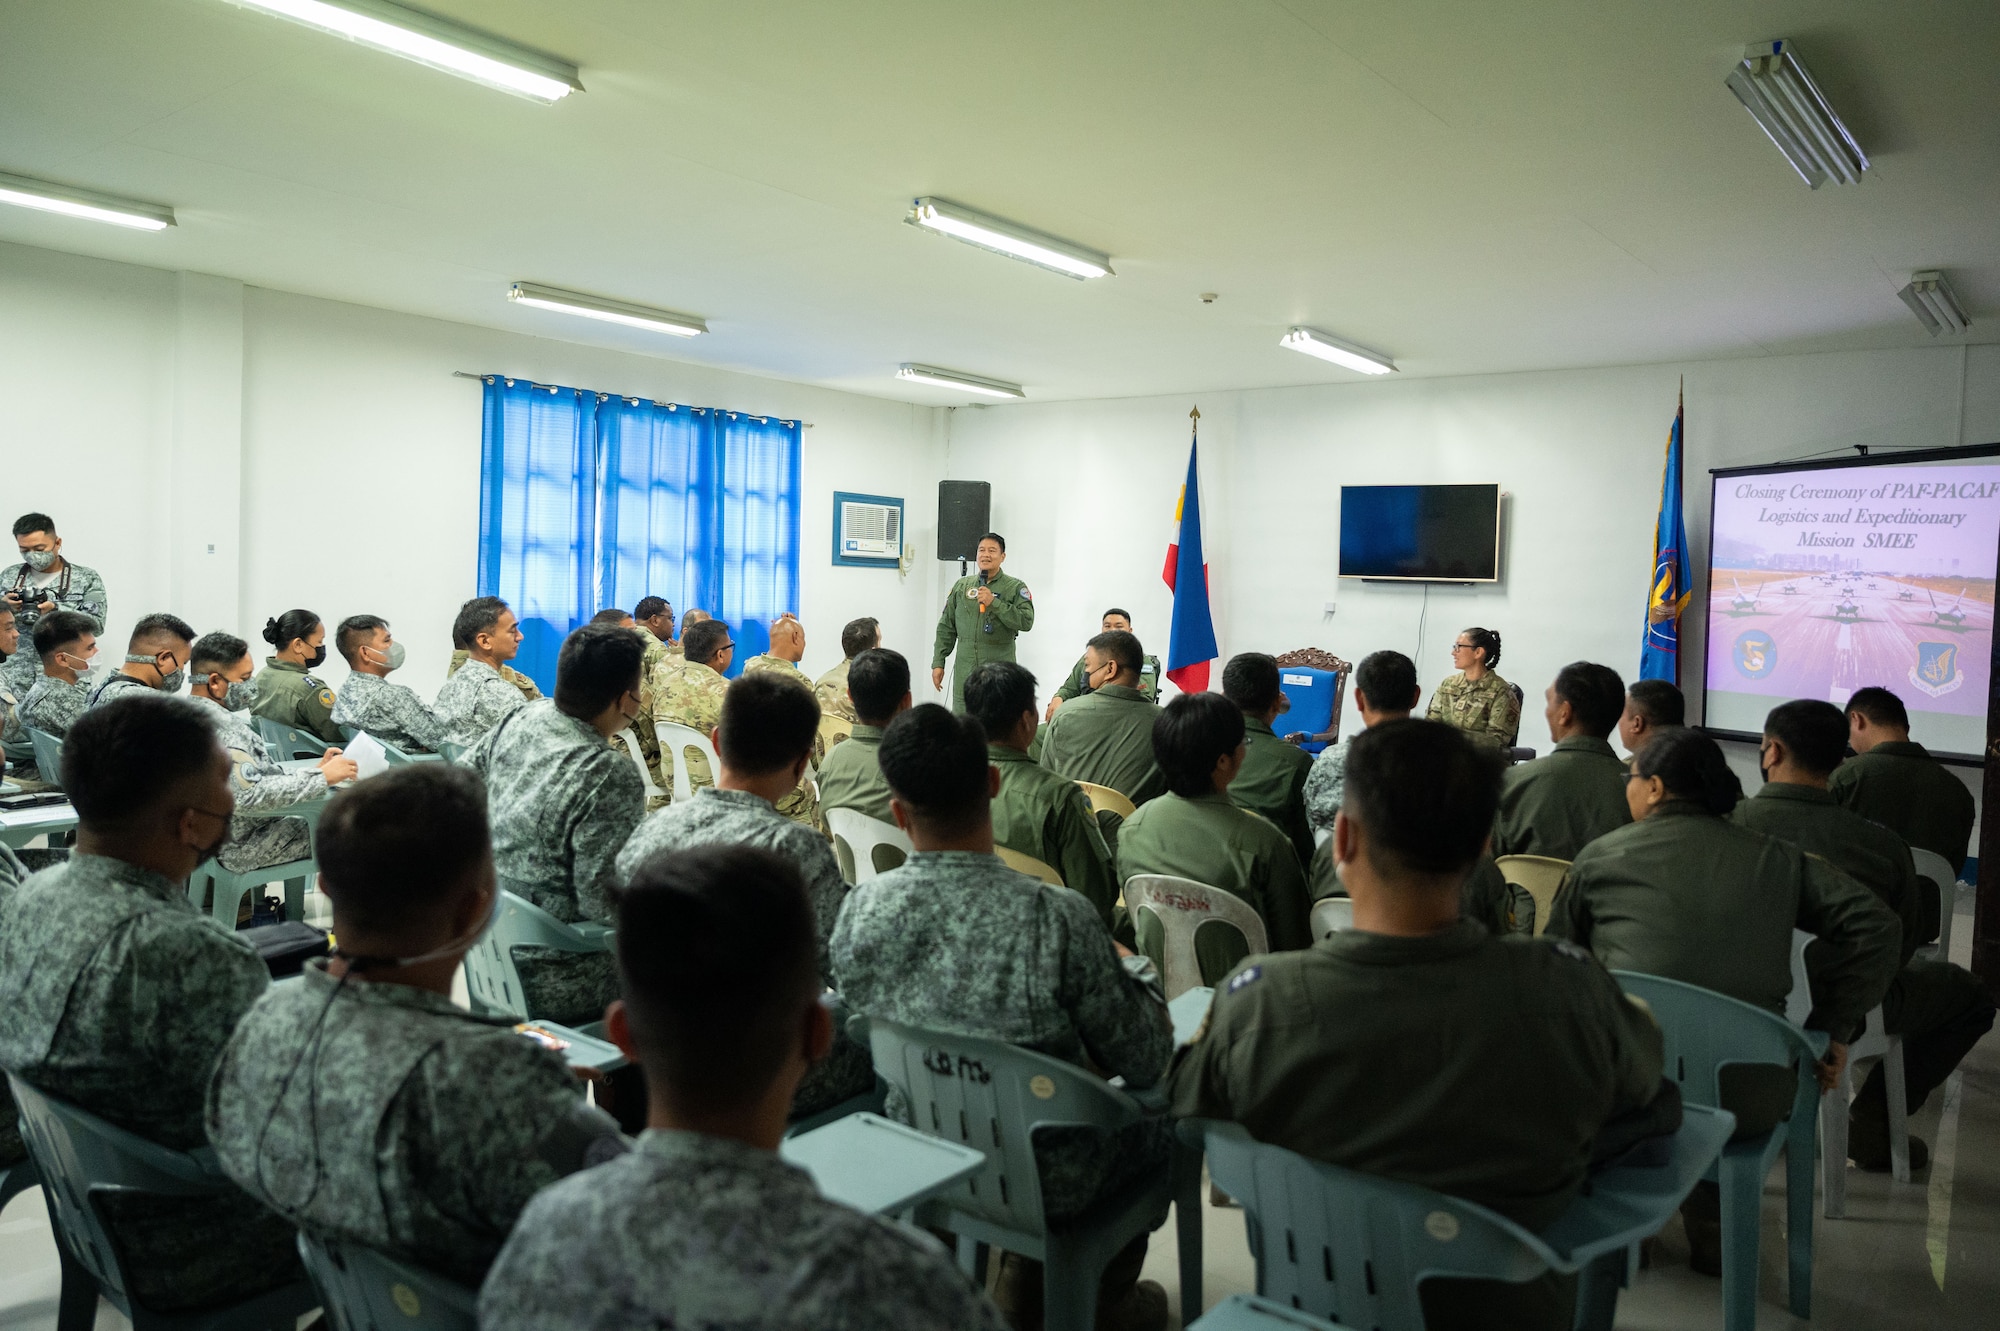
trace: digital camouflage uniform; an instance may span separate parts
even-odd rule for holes
[[[819,803],[813,788],[813,773],[809,771],[801,779],[797,787],[776,805],[777,811],[807,827],[823,830],[824,825]],[[779,657],[767,654],[752,658],[744,667],[743,674],[774,672],[795,681],[809,692],[814,692],[813,681],[794,663]],[[812,756],[814,771],[825,758],[825,743],[823,734],[816,731]]]
[[[25,686],[17,690],[0,670],[0,751],[4,751],[10,770],[10,778],[18,780],[32,779],[22,775],[24,769],[33,772],[35,766],[32,741],[27,732],[27,724],[22,715],[21,705],[29,688]]]
[[[326,741],[329,747],[340,747],[344,737],[332,718],[335,701],[334,691],[300,663],[268,657],[263,668],[257,674],[258,696],[251,709],[254,716],[311,733]]]
[[[879,751],[884,729],[857,722],[848,740],[834,747],[828,754],[818,776],[821,811],[849,807],[881,822],[894,824],[889,804],[892,793],[879,767]]]
[[[531,1196],[557,1179],[624,1149],[614,1120],[586,1102],[563,1057],[512,1031],[514,1018],[474,1016],[442,996],[407,985],[330,977],[323,959],[309,962],[301,982],[271,989],[244,1018],[222,1056],[207,1102],[207,1131],[226,1173],[250,1195],[304,1229],[383,1250],[467,1284],[477,1285]]]
[[[1086,682],[1088,673],[1085,658],[1080,656],[1063,684],[1056,689],[1055,697],[1062,699],[1064,703],[1090,692]],[[1151,654],[1143,657],[1138,690],[1150,701],[1157,702],[1159,681],[1162,676],[1159,659]]]
[[[826,838],[777,812],[769,802],[747,791],[709,788],[648,816],[632,834],[615,862],[619,882],[629,881],[640,865],[657,853],[706,846],[743,846],[772,851],[795,865],[804,880],[814,914],[817,962],[823,982],[829,983],[828,941],[849,890]],[[829,1057],[808,1072],[794,1096],[793,1116],[805,1116],[872,1089],[875,1080],[868,1052],[839,1032]]]
[[[1065,886],[1085,897],[1107,929],[1111,928],[1119,884],[1112,858],[1087,799],[1078,784],[1046,770],[1020,750],[998,744],[988,744],[988,757],[1000,774],[1000,787],[990,806],[995,843],[1051,865],[1062,877]]]
[[[1962,871],[1976,814],[1974,797],[1961,781],[1929,755],[1920,743],[1890,740],[1843,762],[1830,777],[1829,789],[1839,804],[1896,832],[1909,846],[1938,853],[1955,872]]]
[[[543,699],[518,709],[480,740],[463,761],[485,779],[499,884],[565,922],[612,919],[618,853],[644,814],[644,788],[632,764],[589,725],[559,711],[553,700]],[[618,990],[610,952],[568,953],[539,946],[514,949],[530,1016],[575,1026],[597,1021]]]
[[[81,682],[73,684],[43,674],[21,700],[21,716],[24,724],[60,739],[88,707],[90,691],[88,684]]]
[[[1136,689],[1112,683],[1065,704],[1043,730],[1041,764],[1058,775],[1115,789],[1139,806],[1165,791],[1166,781],[1155,760],[1151,740],[1153,725],[1161,712]]]
[[[1236,1122],[1258,1140],[1346,1168],[1408,1182],[1491,1208],[1532,1230],[1544,1229],[1565,1211],[1583,1185],[1594,1141],[1609,1120],[1647,1105],[1659,1089],[1663,1063],[1661,1031],[1587,952],[1571,943],[1495,939],[1476,923],[1464,921],[1441,933],[1414,938],[1345,931],[1299,952],[1255,958],[1224,982],[1195,1040],[1178,1055],[1169,1082],[1174,1115]],[[1428,1327],[1568,1327],[1569,1281],[1545,1278],[1540,1286],[1466,1282],[1456,1289],[1423,1288]]]
[[[1331,831],[1344,796],[1344,777],[1347,748],[1353,736],[1347,736],[1321,750],[1313,759],[1303,794],[1308,821],[1313,829]]]
[[[708,738],[718,723],[728,680],[708,666],[669,657],[647,677],[654,717],[660,722],[681,724]],[[691,749],[683,754],[694,791],[713,785],[715,774],[709,771],[706,753]],[[662,786],[670,798],[685,798],[694,792],[674,789],[672,756],[663,752],[661,762],[665,779]]]
[[[460,668],[450,674],[438,691],[431,708],[432,712],[446,728],[450,739],[461,744],[472,745],[502,719],[528,702],[521,691],[503,678],[493,666],[483,661],[468,659]]]
[[[1271,952],[1302,948],[1310,942],[1309,903],[1303,869],[1287,838],[1266,819],[1234,805],[1226,795],[1213,792],[1189,799],[1170,792],[1140,808],[1121,828],[1117,853],[1118,875],[1121,885],[1137,874],[1162,874],[1185,878],[1234,894],[1250,904],[1265,925]],[[1246,954],[1242,938],[1233,931],[1205,930],[1197,937],[1196,951],[1206,985],[1221,979]]]
[[[93,709],[123,696],[136,696],[143,693],[160,692],[152,685],[122,672],[114,670],[95,681],[89,688],[87,709]]]
[[[1916,1112],[1993,1023],[1995,1006],[1982,984],[1967,971],[1946,961],[1914,958],[1925,914],[1924,897],[1907,845],[1894,832],[1838,805],[1827,790],[1799,784],[1771,782],[1735,808],[1733,822],[1791,843],[1835,865],[1873,892],[1901,921],[1900,967],[1881,1002],[1885,1030],[1903,1038],[1907,1111]],[[1881,1151],[1887,1150],[1887,1112],[1883,1064],[1875,1064],[1854,1103],[1855,1122],[1880,1138]],[[1821,985],[1824,945],[1814,942],[1806,949],[1807,970],[1816,988]]]
[[[26,1157],[26,1148],[20,1134],[18,1119],[11,1093],[4,1077],[0,1077],[0,1168],[19,1162]],[[0,844],[0,913],[10,908],[13,891],[29,876],[28,868],[10,848]]]
[[[1016,637],[1034,627],[1035,608],[1028,588],[1020,580],[997,570],[989,581],[977,572],[958,579],[948,592],[935,633],[931,668],[942,669],[948,656],[953,657],[951,710],[964,714],[964,684],[978,666],[995,661],[1013,662],[1016,658]],[[984,609],[969,594],[985,584],[993,593],[992,605]]]
[[[1434,691],[1426,713],[1427,719],[1446,723],[1462,731],[1485,748],[1511,748],[1518,738],[1520,703],[1509,683],[1491,671],[1476,681],[1468,680],[1462,673],[1448,678]]]
[[[497,669],[498,674],[521,694],[523,701],[536,701],[544,696],[538,685],[528,676],[514,669],[511,665],[502,662]],[[453,651],[448,664],[447,673],[448,679],[459,671],[470,658],[470,654],[466,649],[458,648]]]
[[[36,575],[24,561],[0,570],[0,593],[20,591],[23,605],[15,612],[15,622],[22,635],[17,652],[0,667],[0,671],[25,694],[41,671],[39,656],[33,644],[33,631],[43,614],[38,606],[44,601],[53,601],[57,610],[76,611],[88,615],[96,622],[99,635],[108,621],[108,598],[102,579],[95,570],[64,560],[64,567],[45,588],[33,588],[27,580]]]
[[[357,671],[350,674],[339,689],[332,713],[335,725],[352,727],[405,752],[435,752],[438,744],[454,738],[451,730],[432,708],[425,705],[411,689],[378,676]]]
[[[1005,1331],[998,1314],[928,1237],[822,1198],[808,1174],[746,1143],[688,1132],[647,1130],[630,1154],[546,1189],[529,1205],[480,1292],[479,1322],[484,1331],[623,1331],[627,1328],[756,1328],[760,1331]]]
[[[1091,905],[1082,895],[1017,874],[995,856],[965,852],[919,852],[900,866],[854,889],[834,931],[831,948],[836,985],[852,1011],[908,1025],[998,1040],[1122,1077],[1134,1089],[1153,1085],[1165,1070],[1174,1044],[1156,970],[1144,957],[1121,959]],[[1170,1138],[1164,1119],[1147,1119],[1107,1139],[1101,1131],[1085,1128],[1047,1129],[1036,1138],[1046,1211],[1058,1218],[1076,1214],[1098,1196],[1165,1169]],[[888,1112],[907,1119],[907,1103],[891,1088]]]
[[[214,727],[233,764],[231,787],[236,801],[230,839],[218,856],[223,867],[233,872],[245,872],[308,858],[312,850],[310,828],[302,817],[272,817],[275,810],[328,797],[329,790],[324,776],[315,769],[287,770],[274,758],[255,728],[249,711],[232,712],[210,698],[198,695],[191,698]]]
[[[1270,725],[1246,714],[1245,763],[1228,788],[1229,799],[1240,807],[1261,815],[1287,836],[1302,866],[1310,861],[1315,844],[1306,814],[1304,796],[1306,783],[1313,766],[1313,755],[1277,736]]]
[[[1573,735],[1558,742],[1546,756],[1505,770],[1492,837],[1492,855],[1526,854],[1570,861],[1595,838],[1632,822],[1626,798],[1627,768],[1606,740],[1584,735]]]
[[[240,1019],[269,985],[268,971],[249,944],[204,916],[188,901],[184,886],[124,861],[75,853],[0,898],[0,1066],[59,1099],[169,1148],[188,1152],[206,1147],[202,1101],[221,1052]],[[237,1300],[302,1277],[291,1228],[233,1189],[216,1198],[108,1197],[99,1200],[124,1251],[140,1303],[157,1310],[186,1309]]]

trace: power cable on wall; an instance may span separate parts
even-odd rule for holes
[[[1422,596],[1415,654],[1413,660],[1417,663],[1420,674],[1422,669],[1421,663],[1424,659],[1423,650],[1427,625],[1428,583],[1422,587]]]

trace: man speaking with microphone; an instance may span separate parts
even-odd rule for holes
[[[951,705],[954,712],[964,712],[964,683],[978,666],[995,661],[1015,661],[1015,636],[1032,629],[1036,612],[1028,588],[1019,580],[1000,571],[1007,551],[1003,536],[990,531],[980,538],[976,554],[977,574],[958,578],[949,592],[937,627],[931,672],[934,689],[942,690],[945,662],[956,646]]]

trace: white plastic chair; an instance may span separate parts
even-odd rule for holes
[[[681,723],[658,720],[655,725],[657,739],[664,754],[670,754],[674,786],[672,797],[677,800],[689,798],[695,790],[686,751],[691,748],[705,757],[711,782],[719,774],[720,763],[709,736]]]
[[[1004,846],[995,846],[995,854],[1012,869],[1027,876],[1039,879],[1043,883],[1056,886],[1065,886],[1062,876],[1056,869],[1042,860]]]
[[[1552,916],[1553,903],[1570,865],[1569,861],[1543,856],[1517,854],[1497,857],[1495,863],[1508,883],[1528,893],[1534,902],[1536,913],[1532,934],[1539,936],[1544,932]]]
[[[1882,1009],[1878,1006],[1868,1013],[1866,1031],[1849,1045],[1849,1057],[1836,1090],[1821,1096],[1821,1130],[1823,1213],[1827,1218],[1844,1218],[1849,1109],[1854,1090],[1854,1065],[1863,1060],[1881,1057],[1886,1094],[1892,1177],[1901,1184],[1910,1181],[1906,1091],[1903,1051],[1900,1038],[1886,1033]],[[1793,988],[1787,999],[1786,1017],[1800,1027],[1813,1008],[1804,954],[1815,936],[1797,928],[1793,932],[1792,966]]]
[[[636,733],[628,726],[620,731],[613,738],[621,742],[624,750],[634,763],[641,778],[647,804],[663,795],[641,751]]]
[[[1316,940],[1327,938],[1336,932],[1353,929],[1353,907],[1351,899],[1346,897],[1328,897],[1314,903],[1310,913],[1310,928],[1312,937]]]
[[[1132,801],[1122,793],[1110,787],[1099,784],[1077,780],[1076,784],[1083,790],[1094,813],[1112,812],[1122,819],[1131,817],[1136,810]]]
[[[1141,910],[1152,912],[1164,931],[1163,977],[1166,997],[1169,1001],[1189,989],[1204,985],[1195,945],[1197,932],[1204,924],[1219,923],[1233,927],[1242,934],[1251,956],[1269,952],[1267,927],[1249,903],[1227,891],[1172,875],[1138,874],[1125,881],[1124,900],[1135,919]]]
[[[1934,943],[1920,946],[1916,953],[1940,961],[1949,961],[1957,878],[1948,861],[1934,852],[1913,847],[1911,851],[1918,876],[1935,886],[1939,896],[1939,933]]]
[[[913,844],[901,829],[850,808],[830,808],[823,811],[843,878],[857,886],[899,866],[914,852]]]

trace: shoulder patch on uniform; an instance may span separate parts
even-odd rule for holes
[[[1227,983],[1225,992],[1232,994],[1259,980],[1262,974],[1262,965],[1252,965],[1237,973]]]
[[[317,700],[324,707],[331,709],[335,701],[333,690],[322,685],[317,692]]]
[[[1565,939],[1547,939],[1545,935],[1545,940],[1551,948],[1559,954],[1576,961],[1591,962],[1595,960],[1594,955],[1588,950],[1576,943]]]
[[[1029,588],[1024,584],[1020,588],[1020,598],[1024,600],[1032,600]]]

